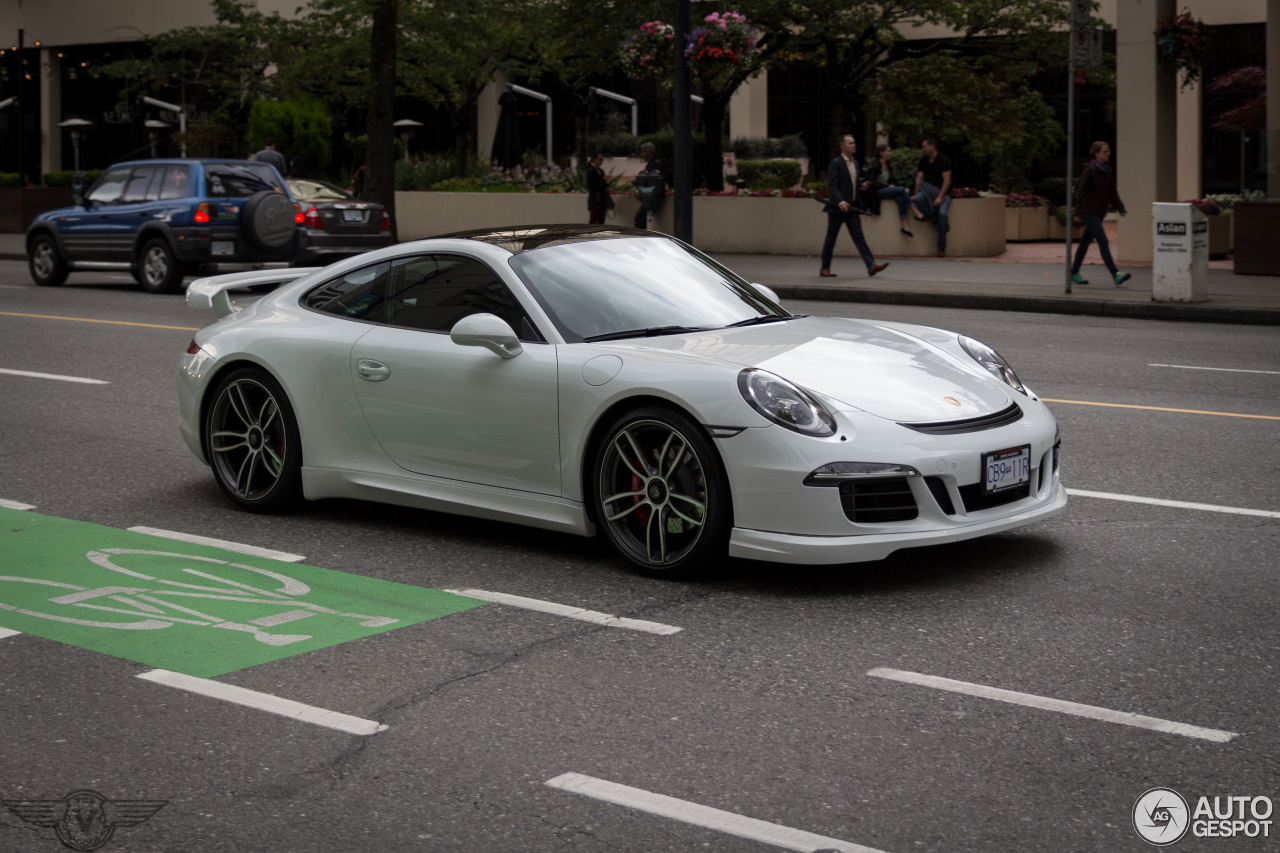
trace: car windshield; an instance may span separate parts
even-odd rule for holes
[[[300,201],[314,202],[350,200],[354,198],[351,194],[329,183],[315,180],[292,179],[287,181],[290,189],[295,198]]]
[[[717,329],[761,317],[786,317],[791,316],[759,295],[748,283],[706,256],[673,240],[649,237],[632,237],[550,245],[513,255],[510,264],[567,341],[573,343],[634,332],[636,337],[696,329]]]

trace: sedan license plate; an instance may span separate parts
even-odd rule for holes
[[[235,254],[235,241],[213,241],[211,247],[211,254],[215,256],[226,256]]]
[[[1005,449],[983,454],[983,466],[984,476],[982,494],[992,494],[1020,486],[1029,482],[1030,476],[1030,445]]]
[[[343,210],[343,222],[363,222],[365,217],[364,211],[360,210]]]

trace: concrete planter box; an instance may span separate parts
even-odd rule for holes
[[[1065,225],[1059,223],[1056,217],[1050,215],[1049,220],[1049,225],[1048,240],[1054,240],[1061,241],[1065,243],[1066,231]],[[1077,241],[1083,236],[1084,230],[1083,225],[1077,224],[1072,227],[1072,240]]]
[[[828,220],[821,205],[809,199],[717,197],[693,197],[693,244],[706,252],[819,256]],[[565,223],[587,223],[586,194],[547,194],[400,192],[396,194],[397,224],[400,240],[414,240],[449,232],[478,228]],[[1003,197],[952,200],[947,255],[958,257],[992,257],[1005,250]],[[937,229],[931,224],[912,220],[914,239],[899,233],[899,221],[891,205],[889,214],[862,218],[867,241],[877,257],[935,257]],[[616,213],[607,224],[631,227],[639,204],[633,196],[615,195]],[[655,229],[672,234],[673,202],[668,198],[656,217]],[[836,257],[857,256],[847,233],[836,242]]]
[[[1220,214],[1207,217],[1209,240],[1209,253],[1212,258],[1224,257],[1233,250],[1233,224],[1231,211],[1228,211]]]
[[[0,233],[23,233],[36,216],[49,210],[72,205],[72,189],[68,187],[36,187],[32,188],[0,188]]]
[[[1007,241],[1032,241],[1049,239],[1049,214],[1047,206],[1040,207],[1005,208],[1005,237]]]

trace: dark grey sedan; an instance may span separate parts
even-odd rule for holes
[[[382,205],[360,200],[339,187],[321,180],[292,177],[285,179],[290,191],[301,206],[303,213],[302,223],[308,238],[303,249],[294,260],[295,267],[321,265],[393,244],[389,216]]]

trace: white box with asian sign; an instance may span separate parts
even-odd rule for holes
[[[1152,300],[1159,302],[1201,302],[1207,300],[1207,275],[1209,255],[1207,217],[1192,204],[1152,203],[1153,235],[1153,273]]]

